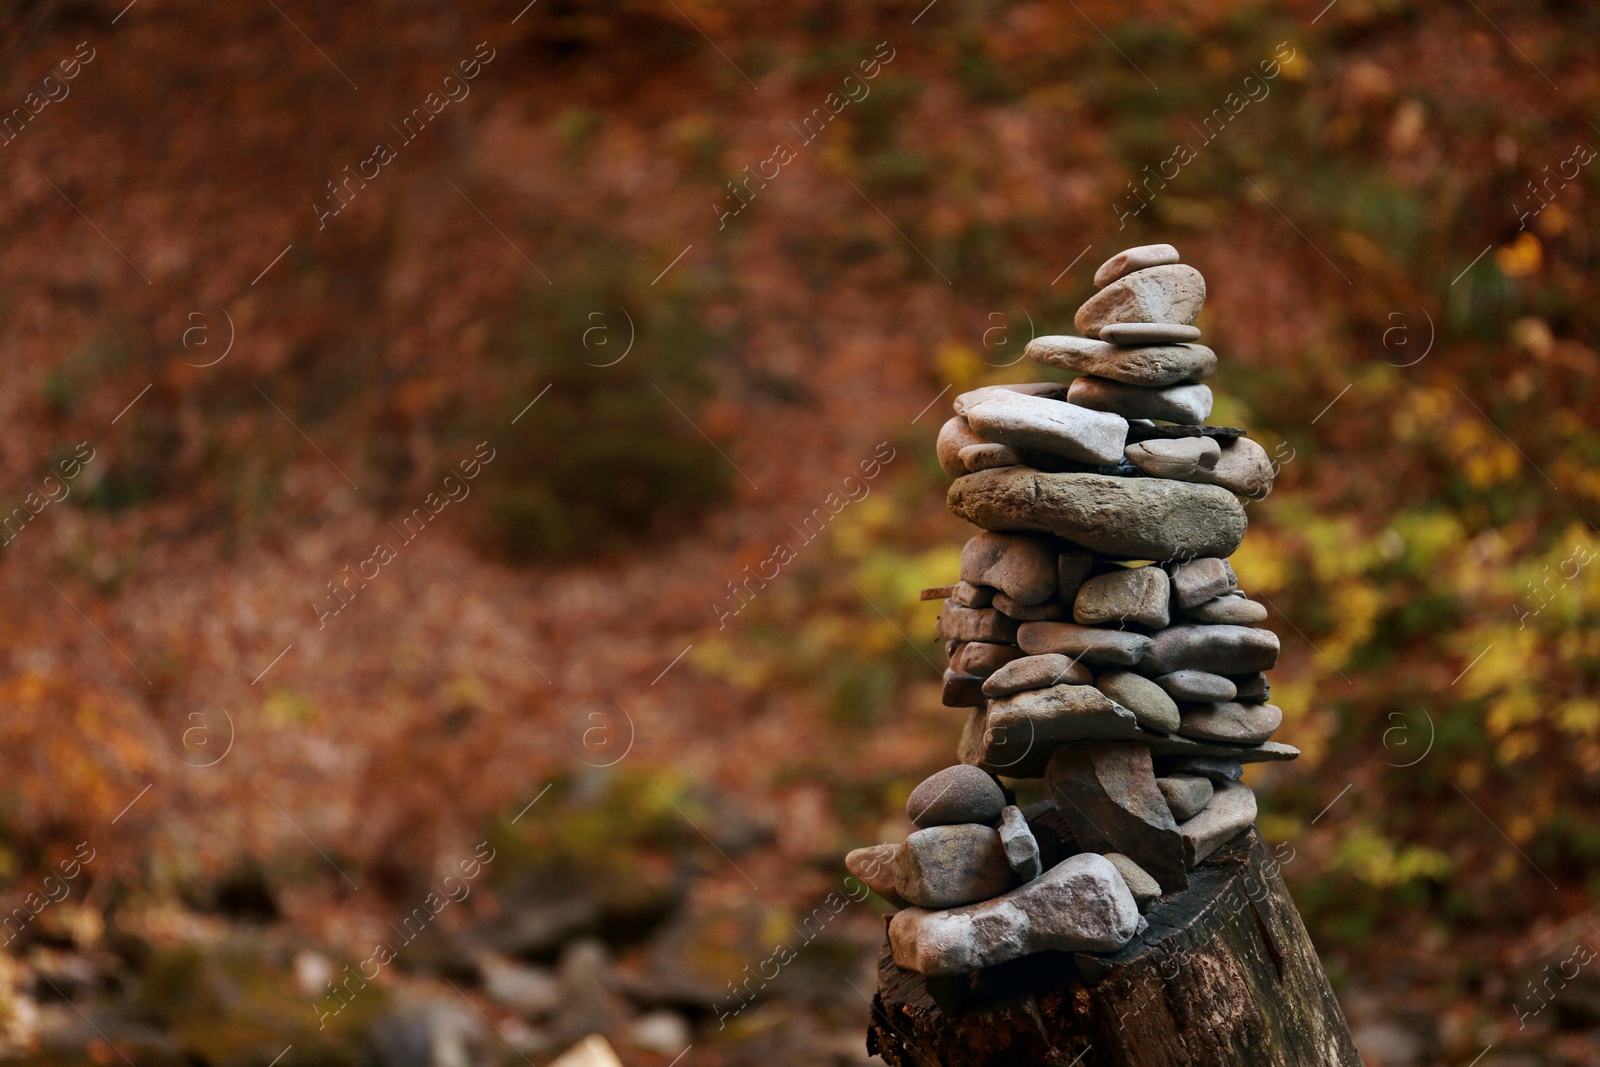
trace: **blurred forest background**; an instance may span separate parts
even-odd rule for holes
[[[1018,359],[1031,333],[1067,332],[1097,263],[1130,244],[1172,241],[1211,286],[1201,325],[1220,358],[1216,422],[1248,426],[1283,466],[1235,564],[1285,642],[1273,689],[1301,761],[1251,770],[1267,839],[1294,850],[1285,872],[1371,1066],[1600,1064],[1600,694],[1597,387],[1600,8],[1574,2],[843,0],[380,0],[332,5],[296,0],[22,0],[0,12],[0,338],[0,586],[12,608],[0,616],[0,1055],[37,1064],[542,1064],[596,1032],[631,1066],[862,1063],[882,908],[841,898],[847,848],[902,836],[909,788],[952,758],[962,714],[939,706],[939,651],[919,588],[952,580],[966,527],[947,513],[932,441],[955,391],[1052,375]],[[876,454],[882,472],[834,514],[845,480]],[[746,583],[783,542],[795,553],[771,581]]]

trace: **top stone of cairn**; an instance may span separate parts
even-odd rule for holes
[[[1153,266],[1180,263],[1180,255],[1175,246],[1168,244],[1152,244],[1128,249],[1118,253],[1103,263],[1097,270],[1093,280],[1096,287],[1101,288],[1129,273]]]

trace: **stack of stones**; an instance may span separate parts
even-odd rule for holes
[[[917,829],[902,842],[857,850],[846,859],[849,869],[898,909],[888,931],[896,963],[927,975],[958,974],[1043,950],[1114,953],[1141,932],[1151,903],[1186,889],[1188,870],[1253,825],[1255,796],[1241,781],[1244,762],[1292,759],[1298,750],[1269,740],[1283,716],[1270,702],[1266,675],[1280,651],[1264,606],[1241,593],[1228,560],[1246,531],[1245,501],[1267,495],[1275,473],[1263,448],[1235,427],[1208,426],[1215,353],[1196,342],[1205,280],[1168,244],[1127,249],[1099,267],[1098,292],[1076,312],[1079,337],[1036,337],[1026,354],[1038,363],[1079,373],[1073,382],[985,387],[959,396],[938,438],[938,460],[955,480],[947,497],[953,511],[982,529],[962,551],[959,583],[923,593],[944,601],[938,627],[947,644],[944,704],[971,709],[957,764],[928,777],[911,795],[906,810]],[[1045,800],[1019,808],[1003,779],[1043,779]]]

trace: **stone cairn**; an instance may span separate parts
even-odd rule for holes
[[[1281,721],[1265,676],[1280,652],[1264,606],[1241,593],[1228,560],[1247,530],[1243,499],[1260,499],[1270,492],[1275,472],[1264,449],[1237,428],[1204,425],[1213,405],[1206,379],[1217,363],[1194,324],[1206,295],[1203,277],[1168,244],[1125,250],[1098,268],[1095,293],[1074,316],[1080,335],[1036,337],[1025,353],[1038,363],[1080,373],[1073,382],[984,387],[959,396],[936,444],[941,465],[955,480],[947,495],[951,510],[982,529],[962,550],[959,584],[924,591],[924,599],[944,599],[937,632],[948,641],[943,704],[972,710],[957,753],[962,761],[925,779],[908,798],[907,813],[917,829],[902,842],[855,850],[847,858],[848,869],[898,909],[888,929],[894,963],[927,976],[962,974],[1044,950],[1114,954],[1147,926],[1140,912],[1188,885],[1189,870],[1254,824],[1257,802],[1241,780],[1243,763],[1295,758],[1297,749],[1268,740]],[[1048,799],[1020,809],[1000,778],[1044,778]]]

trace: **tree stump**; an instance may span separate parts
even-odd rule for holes
[[[1253,826],[1191,871],[1189,888],[1155,903],[1146,915],[1150,927],[1114,956],[1044,952],[963,976],[931,979],[896,966],[885,945],[866,1047],[894,1067],[1019,1067],[1023,1065],[1103,1067],[1360,1067],[1361,1061],[1312,944],[1281,877],[1279,863]]]

